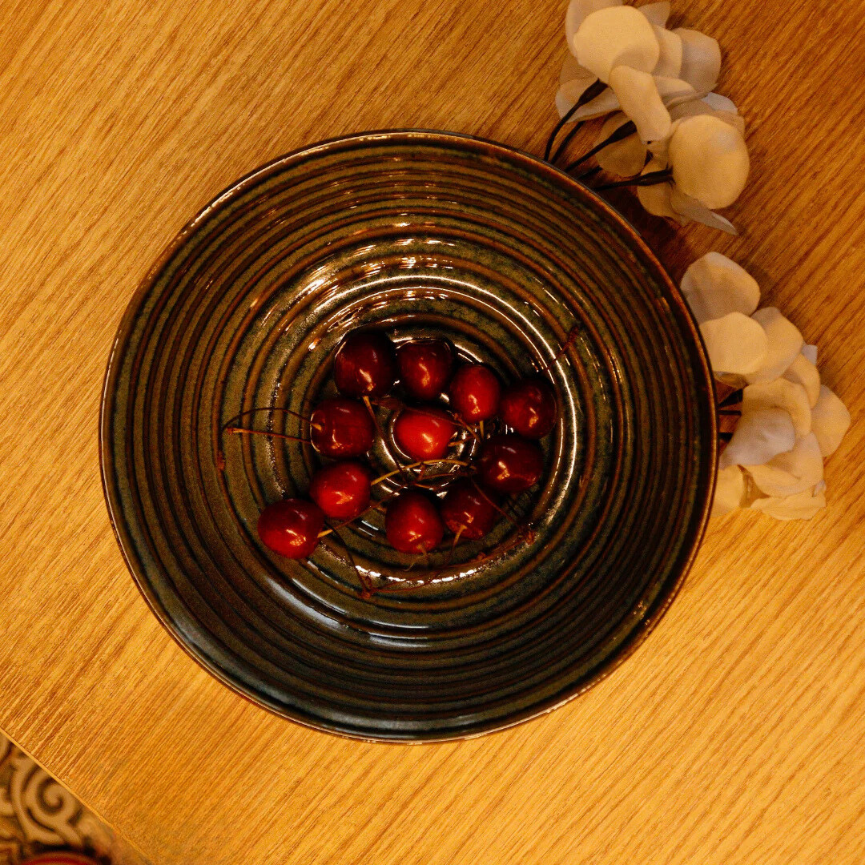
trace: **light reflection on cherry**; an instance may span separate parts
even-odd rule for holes
[[[453,370],[454,354],[450,344],[444,339],[420,339],[402,343],[397,350],[397,357],[401,384],[409,396],[417,400],[429,402],[438,398],[450,380]]]
[[[387,335],[379,331],[356,331],[349,334],[339,346],[334,357],[333,370],[334,378],[338,389],[344,396],[359,398],[376,398],[385,395],[394,385],[397,369],[395,350],[391,341]]]
[[[375,425],[367,408],[363,403],[343,397],[335,397],[323,401],[315,409],[310,418],[310,436],[313,447],[324,456],[334,459],[346,459],[360,456],[370,450],[375,440]]]
[[[500,414],[506,425],[525,438],[539,439],[549,434],[556,425],[558,414],[557,400],[552,386],[543,378],[535,377],[519,381],[507,388],[502,395],[500,405]]]
[[[393,429],[394,439],[401,450],[413,460],[418,461],[441,459],[447,455],[449,445],[457,429],[456,425],[448,413],[442,409],[432,406],[418,409],[407,408],[400,412],[394,423]]]
[[[313,476],[309,490],[310,497],[321,509],[327,518],[342,521],[352,521],[366,511],[370,507],[372,473],[368,466],[356,460],[344,460],[321,467]]]
[[[487,420],[493,417],[498,410],[501,392],[501,387],[498,377],[487,365],[471,363],[459,367],[453,377],[448,390],[451,408],[467,423],[474,423]]]
[[[486,486],[501,493],[514,494],[522,492],[528,489],[540,480],[543,470],[543,456],[539,446],[514,434],[494,436],[484,443],[479,459],[480,478]]]
[[[301,559],[312,555],[319,542],[319,536],[324,524],[324,514],[319,506],[313,502],[297,498],[291,498],[271,503],[261,512],[257,525],[257,532],[262,542],[270,549],[278,554],[291,559]]]
[[[414,554],[425,554],[434,550],[441,543],[446,529],[437,507],[430,497],[418,491],[410,489],[400,493],[391,500],[387,507],[385,522],[386,538],[393,548],[400,552]]]

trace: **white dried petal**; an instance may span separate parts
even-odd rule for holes
[[[699,92],[693,89],[691,85],[681,79],[674,78],[670,79],[665,79],[658,76],[659,87],[659,91],[664,99],[667,106],[670,110],[680,105],[699,100],[703,92]],[[659,84],[663,81],[675,82],[678,92],[673,94],[665,95],[665,91]]]
[[[604,171],[623,177],[630,177],[639,174],[643,169],[646,160],[647,150],[645,145],[635,133],[623,139],[608,145],[599,151],[596,155],[597,162]],[[605,140],[629,120],[626,115],[619,113],[607,118],[595,144],[599,144]]]
[[[687,101],[681,102],[670,108],[671,118],[675,121],[690,116],[702,115],[715,117],[733,127],[744,137],[745,131],[745,119],[735,111],[719,110],[712,107],[703,99],[695,98]]]
[[[689,83],[680,78],[660,75],[655,75],[655,81],[658,91],[666,105],[678,104],[682,100],[697,99],[697,93]]]
[[[559,117],[562,118],[571,110],[588,87],[592,85],[596,79],[594,78],[589,79],[577,78],[570,81],[560,86],[557,92],[555,101]]]
[[[623,65],[649,73],[656,67],[660,54],[660,49],[651,25],[644,15],[631,6],[617,6],[598,10],[587,15],[580,25],[573,39],[574,53],[579,63],[599,77],[603,82],[608,82],[611,71],[618,66]]]
[[[681,36],[661,26],[653,25],[654,32],[659,45],[660,53],[658,63],[653,71],[654,75],[678,78],[682,66],[683,46]]]
[[[851,416],[848,409],[838,397],[824,384],[820,389],[820,395],[812,413],[812,426],[821,452],[824,457],[828,457],[836,451],[851,424]]]
[[[695,100],[697,97],[697,91],[686,81],[673,75],[655,75],[655,84],[665,104],[671,103],[679,97],[687,97],[692,96]]]
[[[573,115],[574,121],[582,121],[602,116],[619,110],[620,106],[617,97],[610,88],[607,88],[596,97],[580,107]]]
[[[675,184],[683,193],[696,199],[709,209],[725,207],[733,203],[744,189],[749,174],[749,160],[748,151],[742,136],[735,127],[712,115],[699,115],[682,118],[672,133],[668,151]]]
[[[566,38],[569,49],[573,52],[574,37],[582,21],[590,14],[600,9],[622,5],[623,0],[571,0],[568,7],[565,20]]]
[[[638,199],[646,211],[655,216],[670,218],[683,223],[682,219],[671,207],[670,201],[673,188],[671,183],[659,183],[653,185],[637,187],[636,191]],[[661,170],[666,166],[662,161],[655,158],[648,163],[643,170],[643,174]]]
[[[560,86],[577,79],[586,79],[592,84],[598,78],[582,67],[573,56],[568,54],[563,62],[559,80]]]
[[[738,114],[739,110],[736,106],[732,99],[719,93],[712,92],[705,95],[702,101],[711,108],[717,111],[728,111],[732,114]]]
[[[802,349],[802,353],[811,363],[816,365],[817,361],[818,353],[818,349],[817,345],[810,345],[806,344]]]
[[[784,378],[801,386],[805,389],[811,409],[815,406],[820,395],[820,375],[815,365],[804,355],[805,347],[801,351],[784,374]]]
[[[669,184],[659,184],[637,188],[637,197],[644,209],[649,213],[655,216],[673,219],[681,224],[685,223],[681,216],[674,211],[670,205],[670,194],[671,188]]]
[[[680,76],[701,91],[712,91],[716,84],[720,73],[721,55],[719,43],[714,39],[698,31],[684,28],[677,28],[673,30],[682,39],[683,45],[682,66]]]
[[[720,318],[704,322],[700,326],[700,331],[708,352],[712,369],[716,373],[725,373],[745,375],[760,368],[768,352],[768,342],[765,330],[759,323],[739,312],[732,312]]]
[[[659,164],[656,170],[661,170],[668,167],[667,152],[668,139],[656,141],[650,142],[646,145],[648,151],[651,155],[653,160]]]
[[[607,117],[602,126],[595,143],[599,144],[615,132],[622,126],[630,120],[624,113],[619,112],[611,116]]]
[[[735,114],[739,113],[737,107],[733,101],[727,97],[715,92],[709,92],[702,100],[705,104],[714,110],[724,112]]]
[[[663,2],[656,2],[637,7],[638,11],[640,12],[653,24],[660,27],[664,27],[669,17],[671,6],[670,2],[665,1]]]
[[[667,108],[672,120],[674,113],[680,105],[689,103],[698,100],[699,94],[688,84],[680,79],[655,75],[654,79],[659,95]],[[665,169],[668,165],[668,148],[670,138],[677,124],[672,122],[668,135],[661,139],[647,142],[647,146],[653,156],[661,160]]]
[[[781,377],[790,366],[803,347],[803,338],[798,329],[774,307],[768,307],[758,310],[752,315],[752,319],[760,324],[766,332],[768,343],[768,351],[762,363],[758,369],[745,374],[750,383],[769,381]]]
[[[823,479],[823,458],[815,435],[812,433],[798,440],[792,450],[777,455],[765,464],[743,464],[759,490],[767,495],[779,497],[794,495],[813,487]]]
[[[796,438],[792,420],[786,411],[776,408],[769,408],[744,413],[737,424],[733,436],[719,459],[719,467],[724,468],[733,465],[751,466],[764,464],[795,446]]]
[[[780,408],[788,412],[794,425],[794,431],[798,439],[811,433],[811,410],[807,393],[803,387],[784,378],[779,378],[769,382],[749,385],[743,389],[742,410],[743,414],[769,408]]]
[[[642,141],[652,141],[665,138],[670,130],[671,122],[669,113],[658,92],[655,80],[651,74],[633,69],[627,66],[617,66],[610,74],[610,87],[616,95],[624,113],[635,123],[638,135]]]
[[[734,465],[718,470],[711,516],[718,516],[726,514],[741,506],[745,495],[745,477],[738,465]]]
[[[688,221],[694,221],[726,232],[734,236],[738,235],[738,231],[730,221],[711,210],[703,204],[674,187],[671,196],[671,205],[676,212]]]
[[[767,497],[758,499],[753,502],[751,507],[776,519],[785,521],[798,519],[803,520],[810,520],[818,511],[826,506],[825,492],[816,487],[787,497]]]
[[[739,312],[749,316],[756,310],[760,299],[760,290],[756,280],[739,265],[720,253],[714,251],[706,254],[692,263],[682,278],[681,287],[698,323],[722,317],[732,312]]]

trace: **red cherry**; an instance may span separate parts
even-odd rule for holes
[[[534,485],[540,479],[543,469],[543,458],[540,447],[514,434],[493,436],[484,445],[479,458],[480,476],[485,485],[494,490],[504,493],[519,493]]]
[[[393,386],[396,376],[396,363],[393,345],[388,337],[383,333],[374,331],[358,331],[349,334],[338,348],[334,357],[333,373],[337,387],[344,395],[352,397],[379,397],[385,395]]]
[[[416,461],[442,459],[447,453],[449,443],[457,428],[451,417],[442,409],[435,407],[426,407],[422,409],[405,408],[398,416],[393,427],[394,437],[399,447],[411,458]]]
[[[359,456],[365,453],[372,447],[375,437],[375,427],[367,408],[360,402],[340,397],[325,400],[316,407],[310,418],[310,436],[313,447],[324,456],[336,459],[345,459]]]
[[[328,518],[346,521],[355,519],[369,507],[371,495],[371,483],[372,473],[366,465],[354,460],[345,460],[320,468],[313,476],[309,491],[310,496]]]
[[[408,490],[396,496],[388,505],[385,521],[385,530],[388,541],[396,550],[406,553],[423,553],[432,551],[442,540],[445,528],[436,506],[429,498],[417,491]]]
[[[257,532],[262,542],[274,552],[291,559],[299,559],[307,557],[312,554],[319,542],[318,536],[324,526],[324,514],[316,503],[296,498],[292,498],[269,504],[262,512],[257,523]]]
[[[534,439],[539,439],[550,433],[555,426],[558,413],[556,397],[552,387],[543,379],[539,378],[523,379],[507,388],[502,396],[500,406],[500,415],[506,424],[523,437]]]
[[[424,339],[404,343],[397,348],[397,357],[401,381],[408,394],[417,400],[430,401],[438,398],[451,377],[453,365],[453,351],[449,343],[442,339]]]
[[[494,494],[481,488],[474,482],[468,479],[460,479],[448,490],[441,507],[442,518],[450,531],[472,540],[481,538],[493,528],[499,515],[496,505]]]
[[[449,391],[452,408],[466,421],[471,423],[486,420],[496,414],[499,406],[501,388],[498,378],[490,368],[482,364],[465,364],[458,368],[450,384]]]

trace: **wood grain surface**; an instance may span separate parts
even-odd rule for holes
[[[815,5],[798,0],[674,0],[674,20],[715,34],[726,51],[721,90],[739,103],[749,122],[753,182],[729,214],[743,231],[735,240],[699,227],[678,233],[638,213],[624,192],[617,197],[677,277],[692,258],[715,247],[732,255],[760,278],[767,302],[777,302],[821,350],[820,370],[853,410],[854,428],[827,468],[829,508],[810,523],[781,524],[749,512],[714,521],[684,591],[648,642],[607,681],[561,710],[513,730],[469,742],[430,746],[371,746],[308,731],[269,715],[220,686],[181,651],[151,615],[124,567],[103,504],[97,460],[97,419],[104,364],[123,309],[150,263],[191,215],[232,180],[276,155],[321,138],[370,128],[425,127],[480,134],[538,153],[555,117],[552,102],[564,47],[564,0],[245,0],[241,4],[214,0],[3,0],[0,36],[0,382],[0,727],[157,863],[545,863],[831,863],[865,861],[865,484],[862,467],[865,397],[865,107],[860,94],[865,27],[860,0]]]

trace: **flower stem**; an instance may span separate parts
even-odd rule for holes
[[[582,124],[578,122],[557,150],[552,160],[550,158],[554,142],[561,129],[569,122],[580,107],[593,99],[606,89],[606,85],[600,81],[595,81],[580,97],[573,106],[561,119],[554,128],[547,141],[544,153],[544,159],[553,163],[556,161]]]
[[[668,182],[672,176],[672,169],[665,169],[660,171],[651,172],[637,178],[633,178],[606,184],[592,188],[597,192],[604,191],[615,188],[634,186],[649,186],[661,183]]]
[[[628,137],[636,131],[636,127],[633,121],[629,121],[621,126],[605,139],[587,152],[583,156],[568,164],[564,169],[565,172],[569,172],[608,146],[624,139]]]
[[[580,174],[575,175],[574,179],[578,181],[583,181],[601,172],[601,167],[597,165]]]
[[[301,437],[288,435],[275,432],[263,431],[238,427],[226,427],[224,431],[230,434],[241,434],[258,435],[292,441],[306,443],[310,443],[310,440]]]

